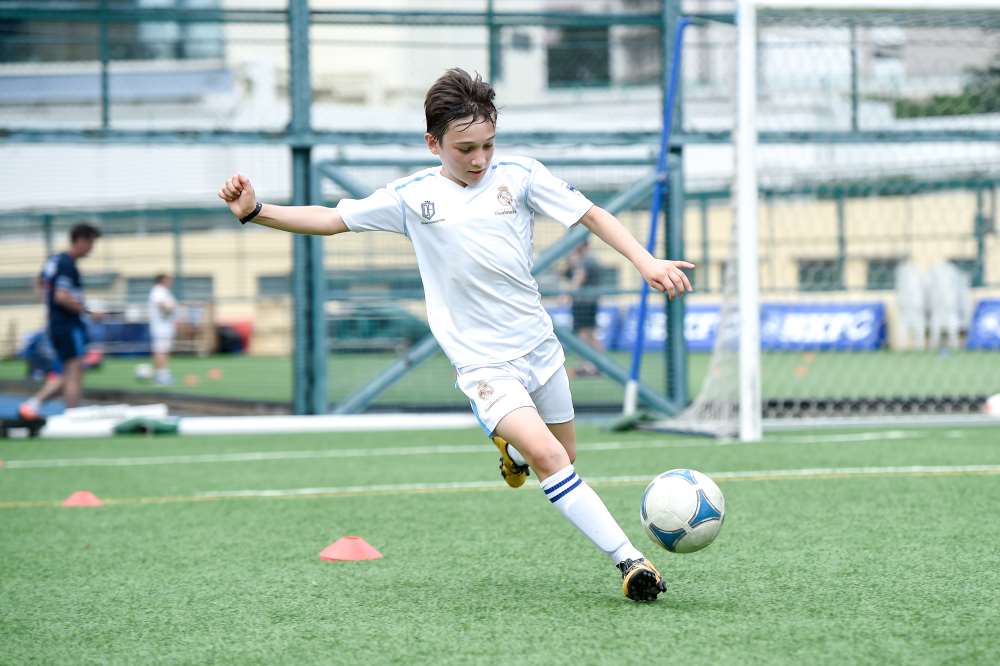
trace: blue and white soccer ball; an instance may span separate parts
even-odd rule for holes
[[[711,478],[699,471],[687,469],[674,469],[658,475],[647,487],[642,498],[640,513],[642,525],[652,541],[669,551],[677,553],[688,553],[697,551],[711,544],[720,532],[725,516],[725,500],[721,491]]]

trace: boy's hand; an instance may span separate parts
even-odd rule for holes
[[[693,269],[695,264],[685,261],[675,261],[655,259],[644,265],[640,270],[643,277],[651,287],[661,292],[666,292],[669,298],[672,299],[686,292],[693,291],[691,283],[682,268]]]
[[[218,194],[219,198],[226,202],[231,212],[239,219],[247,216],[253,211],[256,204],[256,195],[249,178],[240,174],[235,174],[224,183]]]

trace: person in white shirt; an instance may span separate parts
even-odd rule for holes
[[[173,378],[169,366],[169,355],[173,348],[177,303],[170,289],[173,281],[171,276],[164,274],[158,274],[150,291],[148,299],[148,314],[152,353],[155,371],[154,380],[157,384],[168,385],[173,383]]]
[[[694,268],[689,262],[660,260],[650,255],[613,215],[595,205],[568,183],[552,175],[540,162],[527,157],[494,155],[497,114],[492,86],[456,67],[448,71],[430,87],[425,99],[426,145],[442,164],[394,181],[363,200],[342,200],[335,209],[318,206],[281,206],[258,202],[250,179],[238,173],[225,182],[218,193],[238,219],[294,233],[330,235],[346,232],[384,231],[406,235],[413,245],[424,288],[430,329],[457,372],[457,386],[467,395],[476,416],[501,453],[501,474],[511,487],[520,487],[533,469],[548,500],[614,562],[622,574],[624,595],[636,601],[653,601],[665,588],[661,575],[632,544],[593,489],[575,472],[576,444],[573,409],[563,353],[531,272],[533,219],[536,211],[567,227],[580,223],[627,258],[651,286],[672,298],[692,289],[681,268]]]

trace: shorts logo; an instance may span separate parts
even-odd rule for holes
[[[493,387],[489,385],[486,381],[480,381],[477,387],[477,391],[478,395],[481,400],[486,401],[490,399],[493,395],[494,391]]]
[[[421,215],[425,220],[429,221],[433,218],[436,211],[436,207],[434,201],[424,201],[421,205]]]
[[[514,199],[512,194],[507,186],[502,185],[498,187],[497,198],[498,202],[505,208],[495,211],[495,215],[516,215],[516,209],[514,206]]]
[[[565,187],[570,191],[573,192],[577,192],[577,188],[571,184],[567,182],[564,182]]]

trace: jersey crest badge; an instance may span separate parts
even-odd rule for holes
[[[497,198],[498,201],[504,208],[495,211],[495,215],[516,215],[516,209],[514,206],[514,199],[512,194],[506,185],[502,185],[498,187]]]
[[[424,201],[421,205],[421,214],[424,219],[428,221],[432,220],[436,211],[436,207],[434,201]]]
[[[512,194],[507,186],[501,185],[498,189],[497,199],[500,204],[507,206],[513,206],[513,198]]]

